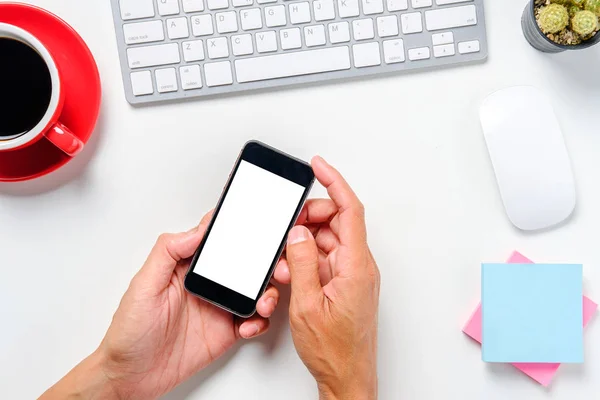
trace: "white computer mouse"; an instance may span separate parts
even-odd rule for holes
[[[493,93],[483,101],[480,110],[480,117],[486,142],[505,209],[511,222],[518,228],[525,230],[536,230],[550,227],[563,221],[571,215],[576,204],[575,186],[571,164],[558,121],[548,98],[537,88],[526,86],[506,88]]]

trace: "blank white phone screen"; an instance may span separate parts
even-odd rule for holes
[[[262,285],[285,234],[305,191],[304,187],[250,163],[242,160],[205,244],[198,259],[193,272],[256,301]]]

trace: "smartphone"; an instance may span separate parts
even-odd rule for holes
[[[233,168],[203,239],[194,256],[185,279],[185,287],[187,291],[238,316],[248,317],[254,314],[258,300],[266,288],[286,243],[288,232],[294,226],[315,179],[311,165],[257,141],[249,141],[243,148]]]

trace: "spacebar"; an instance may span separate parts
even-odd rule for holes
[[[345,46],[339,47],[282,54],[252,58],[241,59],[235,61],[235,66],[237,81],[241,83],[311,74],[350,69],[349,47]]]

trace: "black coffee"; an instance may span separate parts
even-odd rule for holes
[[[36,50],[24,43],[16,40],[5,38],[0,38],[0,140],[13,138],[26,133],[33,129],[46,113],[50,102],[52,89],[50,72],[46,63]]]

